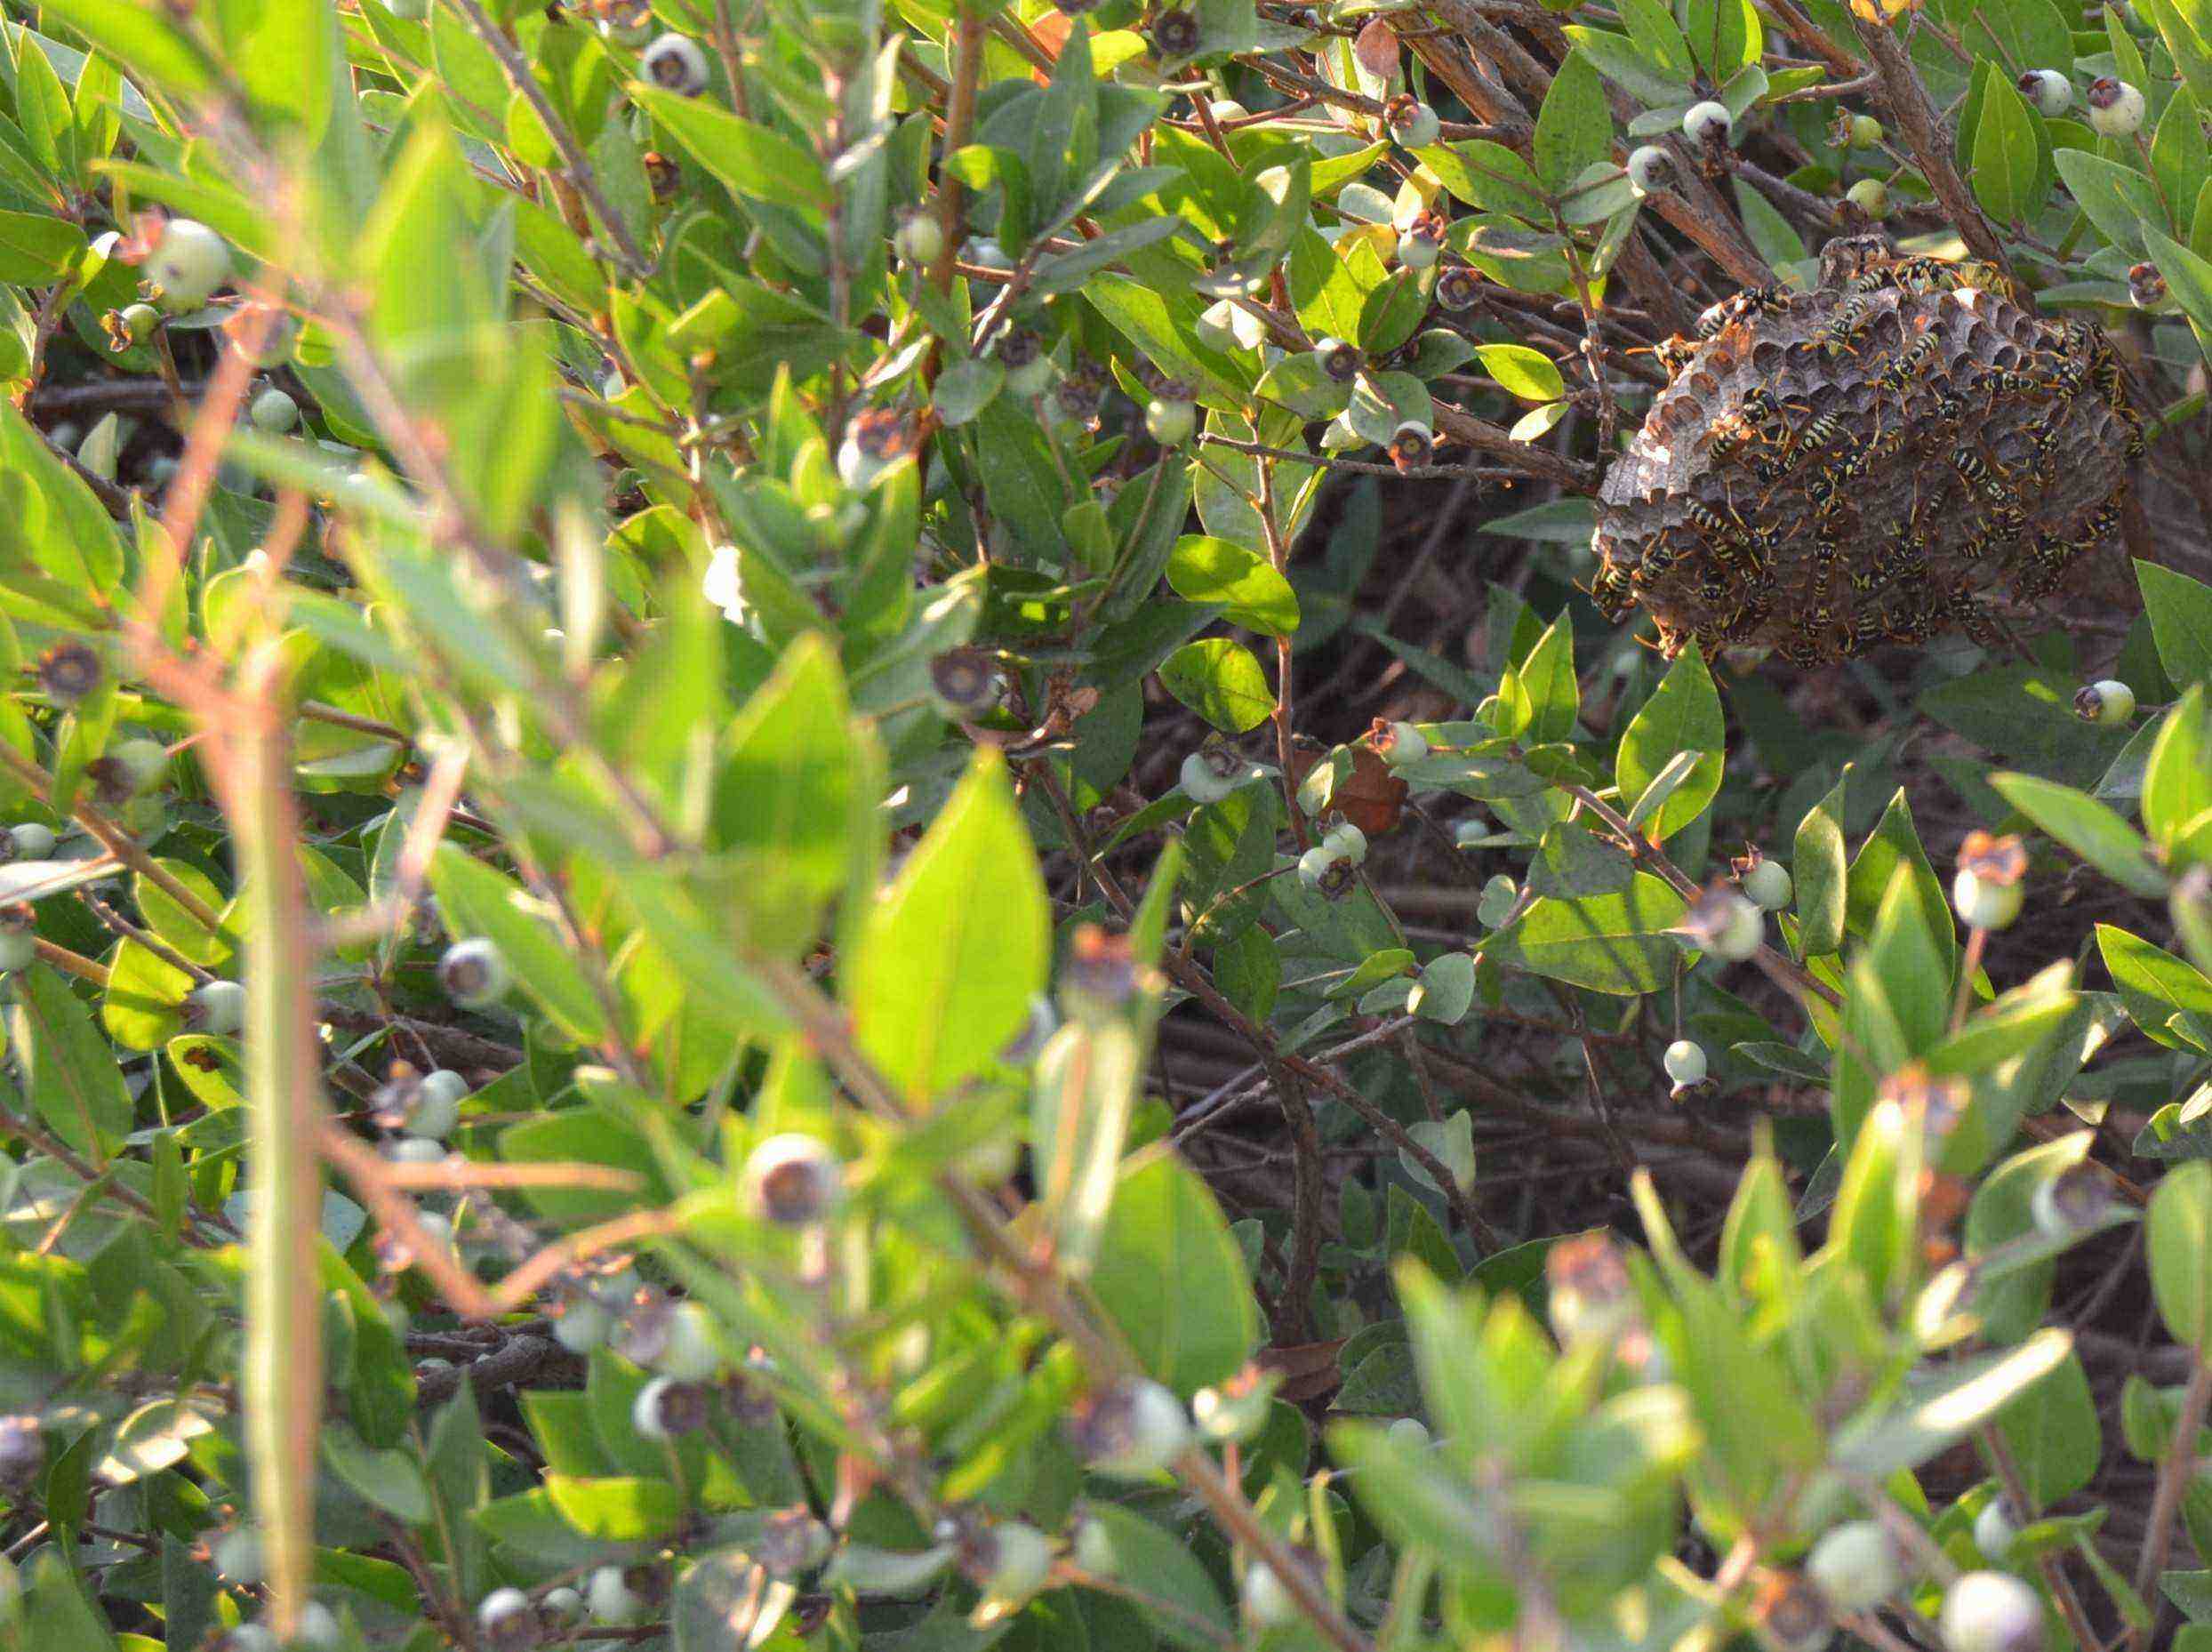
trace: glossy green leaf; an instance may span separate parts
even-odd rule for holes
[[[1165,570],[1171,587],[1188,601],[1221,605],[1224,618],[1236,624],[1274,636],[1287,636],[1297,629],[1300,617],[1298,600],[1288,581],[1266,560],[1241,546],[1209,535],[1190,534],[1177,540]]]
[[[908,1100],[923,1105],[990,1063],[1022,1026],[1046,982],[1050,918],[1043,881],[1001,759],[984,747],[888,890],[862,921],[857,949],[841,974],[843,990],[859,1045]]]
[[[1224,638],[1207,638],[1182,646],[1158,667],[1161,684],[1176,698],[1217,728],[1230,734],[1242,734],[1264,721],[1274,710],[1274,697],[1256,660],[1244,646]]]
[[[1679,654],[1658,687],[1631,719],[1616,752],[1615,775],[1623,805],[1633,808],[1663,768],[1686,751],[1695,754],[1695,766],[1641,825],[1650,840],[1660,843],[1697,820],[1719,790],[1724,764],[1725,726],[1719,701],[1700,649],[1694,643]]]

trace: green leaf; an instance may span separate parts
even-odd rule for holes
[[[1471,1007],[1476,983],[1476,962],[1469,953],[1455,951],[1440,955],[1423,968],[1408,998],[1407,1009],[1415,1015],[1447,1025],[1457,1025]]]
[[[2201,1047],[2175,1031],[2170,1024],[2176,1015],[2201,1018],[2212,1024],[2212,981],[2183,959],[2125,930],[2102,923],[2095,928],[2100,953],[2138,1029],[2155,1040],[2176,1049],[2200,1050]]]
[[[1691,50],[1714,84],[1725,84],[1741,69],[1759,62],[1763,48],[1763,28],[1751,0],[1681,0],[1679,10],[1682,32]]]
[[[1976,196],[1993,217],[2002,223],[2018,223],[2031,217],[2040,205],[2034,188],[2040,171],[2040,153],[2033,116],[2017,90],[2006,77],[1992,76],[1984,94],[1975,140],[1970,180]]]
[[[1004,762],[991,749],[983,747],[885,896],[866,914],[856,951],[843,972],[843,992],[859,1044],[909,1099],[924,1104],[989,1065],[1024,1024],[1046,978],[1051,916],[1041,874],[1006,777]]]
[[[2013,1349],[1968,1359],[1930,1372],[1909,1387],[1903,1400],[1894,1411],[1847,1426],[1838,1435],[1834,1460],[1841,1466],[1876,1482],[1926,1462],[1987,1422],[2058,1367],[2072,1351],[2072,1337],[2065,1332],[2046,1328]]]
[[[2207,809],[2212,809],[2212,712],[2208,711],[2206,686],[2192,685],[2167,712],[2159,726],[2144,767],[2140,806],[2145,830],[2160,849],[2185,864],[2194,857],[2179,853],[2200,830]]]
[[[956,427],[974,420],[998,394],[1004,381],[1004,368],[993,358],[971,358],[953,364],[939,377],[933,392],[933,403],[942,421],[948,427]]]
[[[1909,804],[1901,788],[1852,863],[1847,880],[1847,917],[1851,928],[1863,934],[1871,927],[1877,909],[1888,894],[1894,874],[1901,865],[1911,868],[1918,890],[1918,908],[1931,941],[1942,958],[1944,973],[1948,976],[1956,957],[1957,939],[1942,885],[1936,876],[1915,830]]]
[[[2134,565],[2162,668],[2177,686],[2212,681],[2212,588],[2180,573],[2139,558]]]
[[[1529,347],[1515,344],[1480,344],[1475,349],[1485,371],[1511,395],[1527,401],[1546,403],[1557,400],[1566,395],[1566,387],[1557,365],[1549,357]]]
[[[773,204],[818,216],[830,197],[830,185],[817,156],[767,127],[728,113],[708,99],[690,97],[650,85],[633,83],[628,89],[630,98],[659,122],[709,172],[741,199]]]
[[[80,228],[66,221],[31,213],[0,211],[0,282],[20,285],[39,285],[57,281],[75,267],[84,253],[87,239]],[[34,52],[31,58],[43,61],[43,56]]]
[[[2032,775],[2003,772],[1990,776],[1991,787],[2041,830],[2134,894],[2162,898],[2168,882],[2152,858],[2146,842],[2114,810],[2080,791]]]
[[[1094,1526],[1084,1534],[1086,1553],[1102,1552],[1112,1557],[1111,1576],[1138,1584],[1133,1601],[1161,1637],[1198,1652],[1211,1652],[1230,1640],[1233,1626],[1218,1589],[1184,1537],[1117,1504],[1102,1501],[1091,1503],[1084,1518]]]
[[[1536,174],[1551,196],[1562,194],[1587,165],[1607,159],[1612,133],[1612,121],[1601,78],[1589,59],[1579,51],[1571,52],[1556,74],[1539,113],[1531,148]],[[1742,0],[1720,0],[1723,4],[1740,4]]]
[[[1518,668],[1507,671],[1501,679],[1492,723],[1499,735],[1531,745],[1565,740],[1572,734],[1579,711],[1579,686],[1575,669],[1571,621],[1564,613],[1546,630]]]
[[[134,1110],[113,1051],[64,977],[46,966],[37,965],[15,975],[16,1002],[10,1018],[10,1038],[33,1106],[56,1135],[78,1151],[104,1162],[112,1145],[130,1132]]]
[[[1535,901],[1513,926],[1493,934],[1479,949],[1484,958],[1602,992],[1630,995],[1657,990],[1671,978],[1673,964],[1682,954],[1667,932],[1679,923],[1687,903],[1666,882],[1652,874],[1638,873],[1627,892],[1572,899],[1543,898]]]
[[[1240,1250],[1203,1182],[1174,1155],[1160,1150],[1126,1170],[1115,1195],[1093,1272],[1093,1290],[1148,1373],[1184,1397],[1233,1375],[1257,1344],[1262,1327]]]
[[[2202,353],[2212,361],[2212,263],[2146,222],[2144,232],[2144,242],[2171,294],[2188,317]]]
[[[1576,51],[1585,56],[1607,79],[1646,103],[1659,107],[1690,100],[1690,81],[1682,69],[1655,62],[1636,42],[1611,31],[1572,24],[1563,29]]]
[[[2102,1432],[2096,1403],[2079,1357],[2071,1351],[2050,1373],[2024,1391],[1999,1414],[1995,1424],[2008,1446],[2032,1501],[2040,1511],[2086,1487],[2095,1476],[2102,1456]]]
[[[682,1517],[682,1499],[676,1487],[665,1480],[635,1477],[577,1478],[549,1472],[544,1478],[544,1488],[561,1516],[577,1534],[600,1541],[631,1542],[663,1537],[675,1531]]]
[[[1234,734],[1248,731],[1265,720],[1274,710],[1274,697],[1254,657],[1241,645],[1225,638],[1204,638],[1181,646],[1158,669],[1161,683],[1174,697],[1219,729]]]
[[[1841,827],[1847,779],[1839,778],[1828,795],[1805,815],[1797,829],[1792,846],[1791,870],[1799,925],[1799,949],[1802,957],[1818,957],[1839,951],[1845,933],[1847,880],[1845,842]]]
[[[1245,628],[1283,638],[1296,630],[1301,617],[1297,597],[1286,578],[1264,559],[1243,547],[1209,535],[1193,534],[1178,539],[1165,570],[1170,585],[1179,595],[1190,601],[1221,605],[1225,619]]]
[[[2212,1327],[2212,1162],[2196,1159],[2168,1170],[2153,1191],[2148,1209],[2145,1233],[2153,1295],[2168,1330],[2176,1340],[2203,1353]]]
[[[1637,712],[1623,735],[1615,758],[1615,778],[1623,805],[1632,810],[1661,771],[1684,751],[1699,754],[1689,777],[1679,783],[1642,826],[1652,842],[1661,842],[1696,821],[1719,790],[1724,767],[1725,726],[1720,703],[1699,647],[1694,643],[1679,654],[1655,692]]]
[[[430,880],[446,921],[456,934],[487,937],[495,943],[516,981],[544,1008],[570,1039],[594,1044],[612,1035],[604,1007],[589,983],[573,948],[544,906],[507,876],[477,861],[455,843],[441,844],[431,863]]]
[[[2056,168],[2084,213],[2110,243],[2133,256],[2144,250],[2144,224],[2162,221],[2163,215],[2150,181],[2142,172],[2106,159],[2086,149],[2059,148],[2053,153]]]

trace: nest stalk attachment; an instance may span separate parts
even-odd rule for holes
[[[1653,613],[1669,656],[1692,638],[1707,647],[1769,646],[1803,668],[1855,656],[1885,641],[1916,644],[1956,628],[1986,642],[1999,608],[2048,599],[2074,565],[2117,531],[2128,462],[2144,449],[2143,419],[2128,397],[2119,357],[2101,329],[2079,319],[2045,319],[2021,307],[2008,281],[1984,264],[1895,256],[1879,237],[1847,237],[1828,245],[1819,287],[1802,293],[1768,287],[1739,293],[1706,313],[1698,340],[1671,339],[1658,352],[1671,381],[1601,487],[1593,597],[1615,619],[1639,605]]]

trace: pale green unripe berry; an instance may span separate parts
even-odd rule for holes
[[[981,1585],[988,1595],[1009,1601],[1024,1600],[1037,1592],[1049,1576],[1053,1556],[1050,1542],[1037,1528],[1019,1520],[1006,1520],[991,1528],[984,1536]]]
[[[592,1572],[586,1587],[586,1600],[593,1620],[612,1626],[630,1626],[643,1621],[649,1610],[646,1601],[630,1586],[621,1567],[602,1567]]]
[[[388,1143],[383,1150],[389,1161],[398,1164],[428,1165],[443,1163],[448,1156],[445,1143],[428,1138],[410,1135]]]
[[[1324,844],[1305,850],[1296,864],[1299,879],[1309,887],[1318,887],[1339,861],[1339,857]]]
[[[211,1546],[211,1561],[218,1575],[230,1582],[250,1585],[260,1583],[263,1574],[263,1552],[258,1533],[249,1527],[236,1527],[222,1534]]]
[[[150,337],[160,324],[161,315],[157,308],[148,303],[140,302],[124,307],[119,313],[120,321],[127,335],[132,342],[142,343]]]
[[[2102,1223],[2112,1209],[2114,1193],[2104,1174],[2090,1163],[2078,1163],[2039,1183],[2031,1198],[2031,1214],[2040,1232],[2056,1239],[2070,1238]]]
[[[1855,182],[1847,193],[1847,199],[1868,218],[1878,221],[1887,216],[1890,208],[1890,198],[1887,185],[1880,179],[1866,178]]]
[[[2003,1561],[2020,1530],[2013,1511],[2005,1496],[1998,1496],[1991,1498],[1976,1516],[1973,1528],[1974,1543],[1985,1557],[1993,1561]]]
[[[2144,93],[2134,86],[2108,75],[2093,81],[2086,95],[2089,124],[2099,135],[2116,138],[2130,137],[2139,132],[2144,123],[2145,109]]]
[[[2076,694],[2073,702],[2075,713],[2084,720],[2108,726],[2126,724],[2134,715],[2136,705],[2135,694],[2128,685],[2116,679],[2103,679],[2086,686]]]
[[[430,0],[385,0],[387,9],[393,16],[408,20],[421,20],[428,17]]]
[[[26,905],[8,909],[4,915],[0,915],[0,973],[13,973],[28,967],[36,957],[35,934],[30,908]]]
[[[460,1103],[469,1093],[467,1082],[459,1072],[441,1069],[424,1075],[416,1087],[407,1112],[406,1127],[413,1135],[442,1141],[450,1136],[458,1125]]]
[[[1225,746],[1209,745],[1187,756],[1180,770],[1179,782],[1187,796],[1200,806],[1222,801],[1250,779],[1253,768]]]
[[[158,243],[141,268],[144,277],[158,289],[164,303],[173,309],[188,309],[202,303],[228,279],[232,266],[228,246],[216,232],[196,221],[180,218],[167,221]]]
[[[1946,1592],[1939,1619],[1945,1652],[2040,1652],[2046,1641],[2043,1606],[2038,1592],[2016,1577],[2000,1572],[1981,1571],[1961,1576]]]
[[[1323,838],[1323,846],[1330,850],[1338,858],[1357,865],[1363,864],[1368,854],[1368,843],[1366,834],[1358,826],[1344,821],[1330,830]]]
[[[251,421],[258,429],[268,434],[282,434],[293,430],[300,423],[300,411],[296,401],[280,388],[271,387],[260,392],[254,399],[249,410]]]
[[[1440,121],[1435,111],[1428,104],[1409,98],[1392,101],[1386,122],[1395,140],[1407,148],[1417,150],[1435,145],[1440,134]]]
[[[1264,336],[1264,327],[1260,319],[1228,298],[1217,301],[1200,314],[1195,325],[1199,340],[1210,348],[1224,353],[1257,349]]]
[[[1257,1560],[1247,1565],[1240,1583],[1240,1602],[1245,1618],[1252,1626],[1263,1630],[1284,1627],[1299,1621],[1302,1614],[1294,1596],[1271,1568]]]
[[[223,979],[203,983],[188,997],[181,1013],[186,1024],[191,1030],[216,1035],[227,1035],[236,1032],[242,1023],[246,1003],[246,989],[239,983]]]
[[[902,218],[894,235],[894,247],[898,256],[908,264],[925,265],[932,263],[942,254],[944,245],[942,228],[935,215],[926,210],[915,210]]]
[[[581,1593],[571,1587],[563,1586],[551,1589],[541,1598],[541,1609],[545,1616],[558,1623],[570,1623],[581,1617],[585,1608]]]
[[[590,1296],[576,1296],[565,1301],[552,1322],[554,1338],[565,1348],[573,1353],[585,1354],[605,1344],[613,1327],[613,1316],[605,1305]]]
[[[339,1652],[342,1645],[341,1632],[337,1619],[329,1608],[317,1601],[309,1601],[302,1605],[296,1622],[294,1634],[288,1652]]]
[[[672,33],[661,36],[645,50],[640,63],[646,79],[661,88],[686,96],[695,96],[706,88],[709,77],[705,52],[695,41]]]
[[[1195,405],[1186,398],[1154,398],[1148,404],[1145,413],[1145,424],[1148,435],[1163,447],[1177,447],[1189,439],[1196,428],[1197,415]]]
[[[9,829],[14,846],[15,858],[30,861],[42,861],[52,857],[56,846],[56,838],[52,830],[39,822],[23,822]]]
[[[1871,148],[1881,143],[1885,136],[1885,130],[1879,119],[1870,116],[1855,115],[1851,117],[1848,129],[1848,140],[1851,146],[1859,148]]]
[[[685,1300],[676,1304],[669,1313],[665,1346],[654,1364],[655,1370],[662,1375],[681,1383],[705,1383],[719,1374],[725,1363],[707,1310],[696,1301]]]
[[[772,1136],[752,1150],[743,1168],[743,1181],[750,1207],[760,1218],[787,1227],[807,1227],[825,1220],[836,1207],[842,1192],[842,1166],[826,1146],[814,1137],[797,1133]]]
[[[536,1608],[524,1592],[515,1587],[501,1587],[487,1594],[478,1606],[477,1625],[485,1644],[500,1652],[518,1652],[535,1646],[540,1637],[541,1625]]]
[[[1815,1546],[1806,1562],[1804,1571],[1826,1602],[1838,1613],[1853,1614],[1868,1610],[1895,1597],[1905,1582],[1895,1545],[1877,1520],[1859,1520],[1840,1526],[1825,1534]]]
[[[1207,110],[1215,123],[1222,124],[1247,119],[1250,114],[1248,108],[1237,100],[1225,98],[1211,101]]]
[[[1426,269],[1438,263],[1442,249],[1439,238],[1414,228],[1404,232],[1398,238],[1396,249],[1397,262],[1404,268],[1417,270]]]
[[[441,985],[453,1003],[464,1008],[483,1008],[502,998],[511,984],[511,976],[497,945],[486,937],[472,937],[457,942],[442,956],[437,971]]]
[[[1763,858],[1742,876],[1741,886],[1744,895],[1763,911],[1780,910],[1788,905],[1793,894],[1793,883],[1789,870],[1775,861]]]
[[[2031,69],[2021,75],[2016,84],[2018,91],[2046,117],[2055,117],[2064,114],[2072,102],[2073,92],[2072,82],[2064,73],[2048,69]]]
[[[1960,920],[1972,929],[2001,930],[2016,919],[2024,902],[2024,890],[2020,883],[2000,884],[1967,869],[1956,873],[1952,887],[1953,904]]]
[[[1428,754],[1428,742],[1418,727],[1407,722],[1394,722],[1389,725],[1390,739],[1380,753],[1388,764],[1394,767],[1422,761]]]
[[[1663,1063],[1667,1075],[1675,1085],[1685,1087],[1702,1083],[1707,1076],[1709,1069],[1708,1059],[1701,1046],[1689,1039],[1678,1039],[1669,1046],[1663,1055]]]
[[[1724,143],[1729,140],[1733,129],[1733,117],[1725,104],[1711,100],[1693,104],[1682,117],[1682,131],[1686,138],[1695,144]]]
[[[1663,147],[1654,144],[1645,144],[1632,152],[1626,165],[1626,172],[1632,189],[1639,196],[1647,196],[1666,187],[1673,173],[1674,166],[1672,156]]]
[[[156,785],[165,774],[170,761],[167,748],[158,741],[142,736],[117,742],[109,746],[105,755],[116,765],[134,792],[142,792]]]
[[[1070,1438],[1089,1470],[1118,1479],[1149,1480],[1168,1467],[1190,1444],[1193,1432],[1190,1418],[1180,1399],[1161,1383],[1140,1377],[1102,1394],[1082,1409],[1070,1426]]]
[[[238,1625],[228,1632],[221,1641],[221,1652],[284,1652],[283,1647],[273,1631],[261,1624],[251,1623]]]
[[[1433,1444],[1431,1435],[1426,1425],[1417,1418],[1406,1417],[1394,1420],[1388,1427],[1387,1437],[1393,1445],[1408,1451],[1426,1450]]]

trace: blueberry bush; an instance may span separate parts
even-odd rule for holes
[[[8,0],[0,73],[0,1647],[12,1651],[1235,1652],[2212,1649],[2212,4],[2191,0]],[[1941,602],[1912,547],[1814,537],[1812,586],[1781,593],[1761,567],[1799,522],[1742,533],[1731,481],[1624,565],[1599,554],[1631,449],[1693,448],[1804,488],[1821,520],[1879,495],[1985,525],[1943,540],[1966,571],[2031,567],[1989,610]],[[1822,404],[1738,381],[1725,421],[1670,412],[1765,360],[1749,328],[1820,287]],[[1866,323],[1959,310],[2014,330],[1964,367]],[[2093,533],[2041,539],[2025,502],[2095,460]],[[1657,579],[1699,615],[1759,612],[1761,646],[1647,612]],[[1867,621],[1864,591],[1919,581],[1911,623]]]

